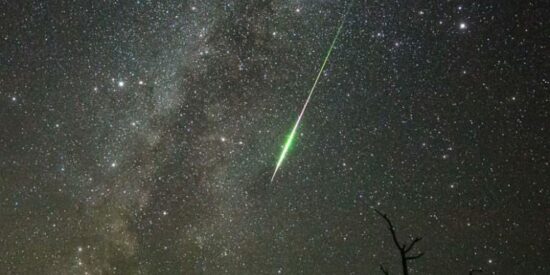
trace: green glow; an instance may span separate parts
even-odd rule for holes
[[[295,136],[297,131],[295,130],[297,129],[293,129],[293,130],[289,136],[287,138],[282,151],[279,159],[277,163],[277,167],[280,167],[288,152],[292,146],[293,145]]]

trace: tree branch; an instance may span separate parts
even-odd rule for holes
[[[382,263],[381,265],[380,263],[380,270],[384,273],[382,274],[389,275],[389,273],[385,268]]]
[[[416,237],[411,243],[404,251],[407,252],[409,252],[417,242],[422,240],[422,238],[420,237]]]
[[[424,254],[424,252],[422,252],[414,256],[406,256],[405,259],[408,260],[414,260],[419,258],[423,256]]]
[[[384,214],[378,210],[376,209],[375,208],[376,213],[382,217],[386,222],[387,223],[392,236],[393,241],[397,248],[401,251],[403,249],[399,243],[399,242],[396,235],[395,229],[393,225],[389,219],[386,214]]]
[[[469,275],[473,275],[475,273],[483,273],[483,270],[480,268],[476,269],[470,269],[469,274]]]

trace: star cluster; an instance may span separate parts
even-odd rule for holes
[[[550,77],[548,73],[548,9],[538,1],[269,1],[156,1],[3,1],[0,13],[0,274],[373,274],[380,264],[397,273],[400,265],[387,228],[374,209],[388,213],[403,241],[410,235],[424,236],[418,247],[426,255],[411,264],[411,274],[467,274],[469,269],[482,268],[487,274],[547,274],[550,270],[549,161]],[[344,27],[298,131],[295,144],[273,182],[269,181],[282,145],[297,116],[344,14]]]

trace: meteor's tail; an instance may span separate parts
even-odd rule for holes
[[[271,179],[272,183],[274,179],[292,144],[301,121],[307,107],[318,83],[335,45],[338,38],[344,25],[345,19],[350,10],[351,4],[350,4],[347,9],[343,17],[341,22],[324,59],[320,69],[316,77],[312,87],[309,92],[308,96],[304,104],[290,135],[287,139],[284,146]]]

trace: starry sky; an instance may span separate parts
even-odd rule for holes
[[[402,241],[412,236],[424,237],[414,249],[426,255],[411,263],[411,274],[467,274],[471,268],[483,268],[485,274],[550,274],[549,126],[550,100],[548,5],[540,1],[364,1],[360,0],[156,1],[149,0],[71,1],[6,1],[0,1],[0,274],[379,274],[379,264],[384,264],[393,275],[400,272],[399,257],[385,223],[373,209],[389,214]],[[274,181],[269,182],[282,146],[302,107],[341,20],[344,26],[299,128],[296,140]]]

